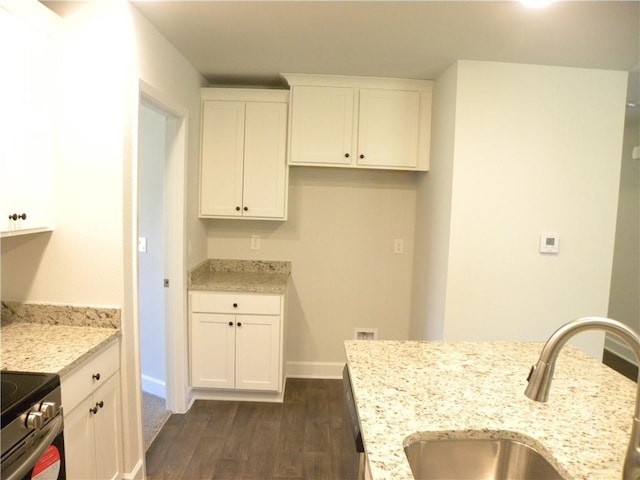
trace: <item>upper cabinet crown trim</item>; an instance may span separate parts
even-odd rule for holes
[[[285,73],[280,74],[284,77],[290,86],[296,86],[300,85],[311,86],[329,86],[359,88],[369,88],[399,90],[427,91],[431,91],[434,82],[429,80],[406,79],[377,77],[355,76],[346,76],[307,74]]]
[[[245,88],[230,88],[209,87],[205,88],[201,88],[201,101],[211,100],[224,101],[249,101],[272,102],[279,102],[288,103],[289,99],[289,90],[281,89],[267,89]]]

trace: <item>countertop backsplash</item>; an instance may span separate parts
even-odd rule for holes
[[[117,308],[109,308],[89,306],[65,305],[37,303],[26,303],[2,300],[1,305],[1,322],[2,326],[14,323],[25,323],[51,325],[59,325],[119,329],[121,320],[121,310]]]

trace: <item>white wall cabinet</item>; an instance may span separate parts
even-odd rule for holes
[[[121,475],[121,428],[119,382],[119,343],[115,342],[105,350],[62,377],[62,403],[65,410],[64,417],[64,431],[66,472],[68,480],[117,479]]]
[[[17,2],[10,2],[5,9],[0,9],[0,44],[12,46],[3,51],[3,74],[0,80],[0,103],[4,112],[0,117],[0,128],[3,133],[0,145],[0,233],[2,237],[48,230],[52,228],[53,209],[52,183],[53,177],[54,143],[55,72],[56,44],[55,31],[58,20],[52,12],[29,9]],[[42,72],[46,72],[53,81],[42,81]]]
[[[344,77],[290,74],[284,74],[291,87],[289,165],[304,165],[413,170],[428,170],[430,137],[432,82],[426,81],[356,77]]]
[[[200,184],[200,216],[215,218],[237,218],[286,220],[287,188],[286,147],[288,104],[288,92],[275,90],[206,88],[201,90],[202,104],[202,138]]]
[[[283,384],[282,374],[283,370],[282,340],[283,326],[283,296],[239,293],[197,292],[191,291],[190,296],[190,339],[191,383],[193,387],[200,388],[281,392]]]

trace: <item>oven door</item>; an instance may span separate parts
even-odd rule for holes
[[[2,470],[2,480],[66,480],[64,453],[63,426],[63,417],[60,413],[37,432],[36,436],[29,439],[7,458],[3,459]]]

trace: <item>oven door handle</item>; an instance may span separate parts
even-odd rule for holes
[[[63,430],[63,416],[58,414],[47,426],[47,433],[39,439],[37,447],[30,452],[25,458],[16,462],[19,466],[15,470],[8,473],[3,471],[3,480],[21,480],[28,472],[32,470],[36,463],[55,439]]]

